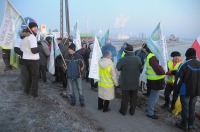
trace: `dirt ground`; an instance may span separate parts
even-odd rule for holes
[[[19,70],[16,69],[4,72],[4,64],[1,58],[0,61],[0,132],[17,131],[29,131],[33,132],[40,131],[71,131],[100,131],[104,129],[99,126],[97,121],[89,117],[89,113],[86,109],[79,107],[71,107],[67,100],[59,95],[64,91],[61,84],[52,85],[51,81],[53,81],[52,75],[48,75],[47,83],[43,83],[40,79],[39,84],[40,89],[39,92],[39,97],[34,98],[23,93],[23,88],[20,81]]]

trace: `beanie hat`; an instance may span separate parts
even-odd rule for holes
[[[125,51],[133,51],[133,46],[127,43],[125,49]]]
[[[145,43],[144,43],[141,45],[143,46],[141,47],[146,49],[147,48],[147,44]]]
[[[30,21],[29,26],[30,29],[34,27],[38,27],[37,23],[33,22],[31,22]]]
[[[72,42],[68,48],[74,51],[76,50],[76,45],[73,43]]]
[[[185,56],[188,57],[196,57],[196,50],[194,48],[190,48],[186,51]]]
[[[69,42],[73,42],[73,39],[71,38],[69,38]]]
[[[181,56],[180,52],[176,51],[173,51],[170,56],[172,57]]]

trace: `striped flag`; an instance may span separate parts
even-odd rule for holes
[[[160,26],[161,24],[159,23],[149,38],[148,37],[147,44],[148,48],[150,49],[153,54],[155,54],[156,58],[158,59],[160,64],[166,72],[167,70],[167,62],[168,58],[167,47],[165,36],[164,37],[161,30],[161,26]]]
[[[17,11],[8,0],[6,2],[6,7],[4,16],[0,29],[0,42],[1,46],[7,48],[7,49],[11,49],[10,64],[15,67],[18,68],[18,57],[14,51],[14,45],[16,45],[16,43],[19,43],[19,34],[18,36],[19,31],[21,28],[21,24],[23,21],[22,17],[20,15]]]
[[[108,30],[103,37],[100,42],[102,48],[105,44],[108,37],[109,39],[109,30]]]
[[[192,49],[193,47],[196,51],[197,58],[200,60],[200,35],[194,42],[192,45]]]

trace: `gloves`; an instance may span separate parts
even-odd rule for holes
[[[42,45],[42,44],[39,40],[37,43],[38,45]]]
[[[173,70],[175,71],[171,71],[171,75],[175,75],[177,72],[177,70]]]
[[[115,85],[115,89],[119,89],[120,87],[120,85],[116,86]]]

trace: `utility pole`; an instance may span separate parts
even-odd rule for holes
[[[70,29],[69,16],[69,11],[68,4],[68,0],[65,0],[65,4],[66,16],[66,30],[68,34],[68,37],[70,37]]]
[[[60,0],[60,37],[64,38],[63,37],[63,0]]]

